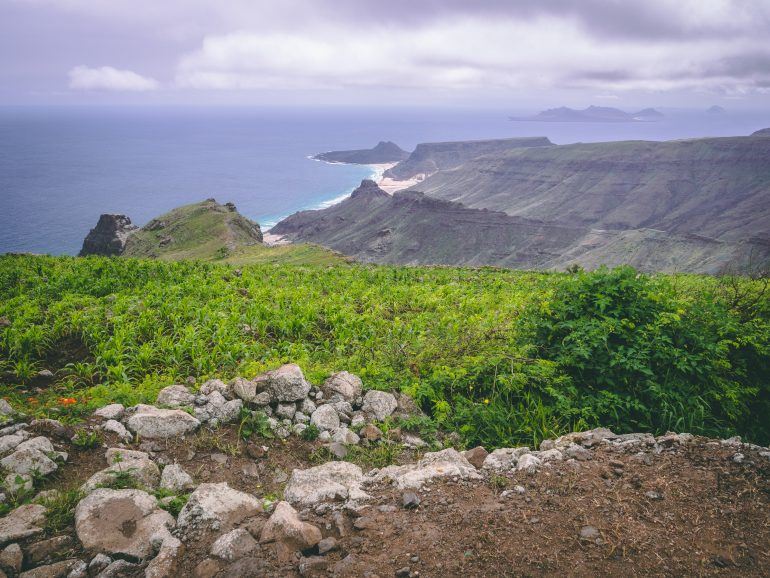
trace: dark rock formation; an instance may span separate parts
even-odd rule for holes
[[[129,236],[138,229],[125,214],[102,214],[95,228],[91,229],[84,241],[79,256],[95,255],[110,256],[117,256],[123,253]]]
[[[354,164],[374,164],[398,162],[407,158],[410,154],[391,141],[380,141],[375,147],[371,149],[340,151],[332,151],[319,154],[314,157],[317,160],[332,162]]]
[[[751,136],[761,136],[766,137],[770,136],[770,128],[765,128],[754,132]]]

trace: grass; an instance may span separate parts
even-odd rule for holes
[[[360,375],[366,388],[406,391],[432,419],[403,426],[429,438],[435,425],[458,432],[468,445],[529,445],[574,429],[603,425],[624,431],[631,427],[658,432],[673,427],[714,435],[740,434],[764,442],[762,425],[768,401],[768,379],[759,379],[770,361],[770,306],[759,281],[721,279],[691,275],[639,277],[639,284],[618,278],[629,286],[613,298],[613,276],[604,274],[522,272],[509,270],[348,265],[241,265],[196,261],[170,262],[124,258],[75,258],[0,255],[0,328],[0,394],[23,412],[75,422],[106,403],[154,402],[159,389],[192,376],[198,379],[248,377],[289,362],[299,364],[313,383],[320,383],[333,372],[347,370]],[[647,304],[632,325],[622,309],[630,298]],[[574,305],[586,300],[606,309],[607,293],[622,306],[599,313]],[[35,375],[41,368],[53,371],[56,378],[40,390]],[[243,427],[260,436],[259,419],[245,422]],[[594,377],[613,376],[598,389]],[[614,348],[611,356],[600,354],[609,346]],[[581,283],[590,285],[592,293],[581,290]],[[626,421],[632,411],[637,422]]]

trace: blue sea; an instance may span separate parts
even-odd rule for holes
[[[126,213],[138,226],[175,207],[213,197],[220,202],[235,202],[240,212],[261,224],[264,229],[297,210],[320,207],[350,192],[363,179],[372,175],[371,167],[329,164],[307,158],[321,151],[372,147],[380,140],[391,140],[408,150],[421,142],[547,135],[556,144],[634,139],[663,140],[704,136],[744,135],[770,125],[770,114],[732,113],[716,116],[684,111],[665,111],[666,119],[660,122],[614,124],[510,122],[508,116],[534,112],[496,109],[389,109],[337,108],[329,109],[132,107],[126,108],[60,108],[18,107],[0,109],[0,252],[77,254],[86,235],[101,213]]]

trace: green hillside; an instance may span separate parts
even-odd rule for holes
[[[764,444],[770,440],[770,382],[770,305],[762,281],[692,276],[643,276],[628,268],[588,273],[537,273],[482,269],[369,266],[249,265],[112,258],[5,256],[0,257],[0,394],[21,410],[72,420],[111,400],[130,403],[154,399],[159,388],[189,378],[248,376],[288,361],[300,364],[315,383],[342,368],[361,375],[366,388],[401,389],[415,396],[435,423],[458,430],[466,444],[507,445],[533,442],[576,428],[604,425],[620,431],[687,431],[725,436],[737,433]]]

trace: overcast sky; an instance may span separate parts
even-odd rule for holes
[[[770,0],[11,0],[0,0],[0,103],[76,103],[400,104],[495,105],[521,107],[606,105],[695,106],[718,104],[735,107],[770,108]]]

